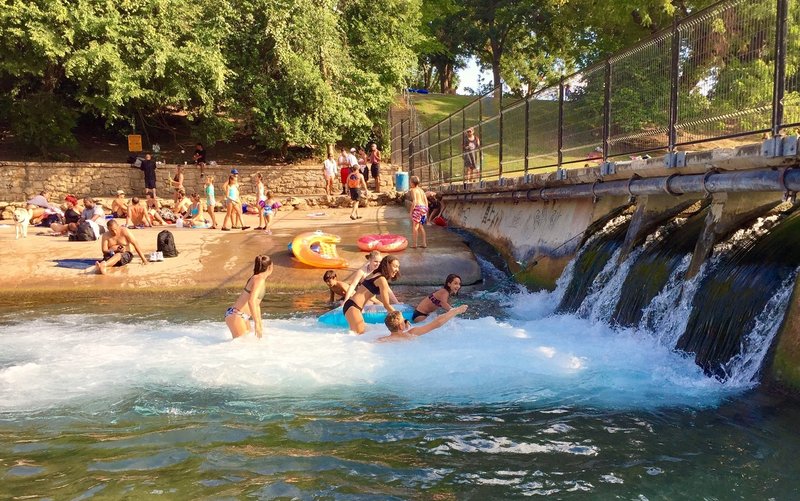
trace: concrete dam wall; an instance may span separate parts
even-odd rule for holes
[[[695,355],[697,363],[710,375],[724,380],[752,361],[752,353],[761,353],[764,364],[738,372],[800,393],[800,297],[796,275],[800,262],[800,247],[794,253],[794,241],[800,241],[800,211],[795,211],[795,192],[800,190],[800,173],[796,138],[790,137],[738,148],[623,162],[492,182],[452,185],[442,191],[448,223],[474,232],[496,247],[520,282],[534,289],[555,289],[557,281],[572,281],[568,294],[572,295],[572,303],[561,302],[560,311],[589,311],[579,300],[605,290],[606,311],[598,317],[618,326],[643,328],[650,322],[655,301],[664,301],[663,295],[672,293],[675,309],[682,300],[688,312],[679,322],[683,331],[673,333],[673,347]]]

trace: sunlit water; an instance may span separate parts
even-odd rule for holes
[[[3,496],[82,497],[275,497],[365,499],[526,497],[530,496],[642,499],[761,498],[791,499],[798,489],[797,408],[754,391],[749,383],[731,384],[709,378],[688,358],[669,349],[656,338],[573,315],[552,315],[559,293],[513,293],[507,283],[499,285],[504,292],[469,292],[461,299],[473,305],[472,313],[431,334],[407,343],[374,343],[386,330],[376,325],[361,337],[317,324],[312,313],[290,316],[286,311],[322,312],[323,304],[309,300],[302,309],[289,296],[267,299],[266,338],[231,341],[214,303],[148,309],[147,313],[89,314],[79,309],[5,311],[0,330],[0,492]]]

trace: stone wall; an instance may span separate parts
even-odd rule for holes
[[[144,195],[143,172],[126,164],[0,162],[0,200],[7,202],[22,202],[44,190],[50,191],[52,201],[60,201],[68,194],[73,194],[80,198],[86,196],[101,197],[113,197],[117,190],[122,189],[129,195]],[[262,173],[268,189],[281,198],[293,196],[303,197],[324,195],[324,183],[321,164],[302,164],[298,165],[259,166],[237,166],[243,198],[253,195],[253,181],[257,172]],[[159,198],[171,198],[172,190],[167,188],[167,181],[175,172],[175,165],[159,165],[157,172],[158,183],[157,187]],[[188,192],[203,192],[204,183],[198,167],[191,165],[185,169],[185,186]],[[230,167],[216,166],[206,166],[203,173],[214,175],[218,192],[230,172]],[[384,164],[382,168],[382,191],[389,191],[393,188],[395,167]],[[337,179],[334,187],[338,190],[342,189]],[[371,179],[369,185],[373,190]]]

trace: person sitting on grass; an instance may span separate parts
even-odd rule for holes
[[[459,314],[464,313],[467,309],[467,305],[461,305],[445,313],[428,323],[418,326],[412,327],[409,321],[403,318],[401,311],[395,311],[387,314],[384,322],[390,332],[389,336],[378,338],[375,342],[391,342],[407,340],[426,334],[440,327]]]
[[[125,192],[122,190],[117,190],[116,194],[116,198],[112,201],[111,210],[114,217],[119,218],[127,218],[128,207],[128,203],[125,197]]]
[[[331,270],[327,270],[323,276],[323,280],[329,288],[330,294],[329,302],[333,303],[338,295],[340,300],[344,300],[350,286],[348,283],[337,280],[337,275],[335,271]]]
[[[143,266],[148,262],[135,239],[128,229],[120,226],[116,220],[112,219],[107,222],[107,231],[102,235],[101,242],[101,247],[103,255],[102,260],[95,263],[97,273],[105,275],[109,267],[122,267],[132,261],[133,256],[129,249],[132,246],[142,261]]]

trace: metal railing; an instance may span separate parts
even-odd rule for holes
[[[415,134],[410,123],[404,128],[401,122],[392,129],[392,158],[431,188],[448,183],[516,177],[551,170],[597,164],[640,155],[666,153],[691,146],[693,150],[730,146],[732,141],[751,142],[784,133],[800,124],[800,0],[725,0],[681,20],[675,19],[672,27],[630,48],[571,75],[525,99],[503,93],[502,85],[432,126]],[[478,167],[472,173],[464,167],[465,133],[471,127],[481,142],[477,151]]]

